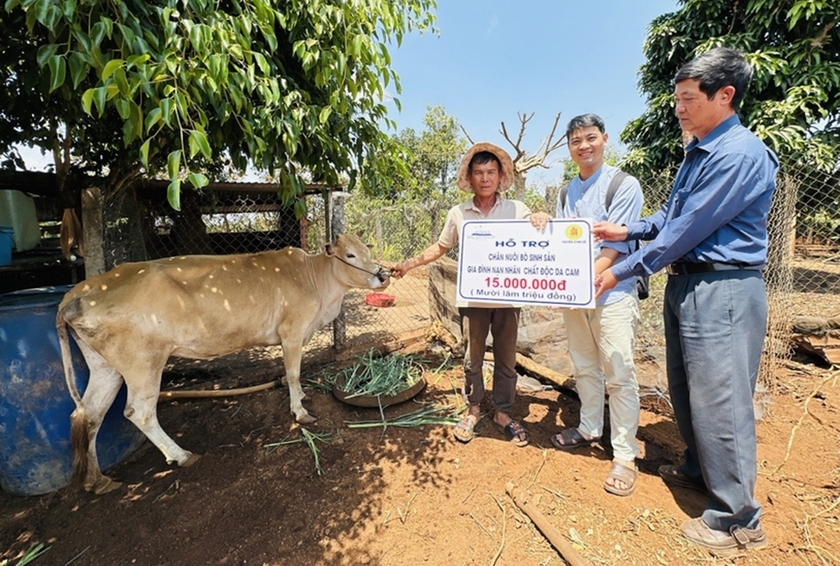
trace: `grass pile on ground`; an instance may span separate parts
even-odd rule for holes
[[[380,358],[376,350],[372,350],[360,357],[357,363],[344,369],[338,380],[340,390],[347,394],[346,398],[365,396],[393,396],[414,385],[422,377],[423,369],[415,356],[396,353]]]

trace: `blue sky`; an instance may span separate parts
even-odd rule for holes
[[[518,113],[535,113],[527,128],[522,147],[531,154],[549,132],[558,111],[562,114],[558,128],[562,135],[569,118],[592,111],[604,118],[612,143],[618,144],[619,134],[627,122],[641,115],[646,103],[637,90],[637,72],[644,60],[642,49],[648,26],[655,17],[679,9],[677,0],[591,0],[583,3],[564,0],[438,0],[437,23],[440,35],[414,33],[404,39],[402,46],[391,49],[392,65],[402,78],[401,113],[392,103],[389,114],[400,130],[409,127],[421,132],[427,105],[442,106],[464,126],[474,141],[489,141],[511,150],[499,131],[503,120],[512,139],[519,133]],[[550,183],[563,172],[561,167],[529,177],[529,182],[540,179]],[[553,161],[569,155],[565,146],[552,154]]]

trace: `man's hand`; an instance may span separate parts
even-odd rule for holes
[[[529,217],[531,223],[537,230],[542,231],[546,228],[548,223],[552,218],[550,215],[544,212],[539,212],[537,213],[532,213]]]
[[[628,234],[628,228],[623,225],[618,225],[610,222],[603,221],[594,223],[592,229],[592,234],[596,242],[602,240],[609,241],[625,241]]]
[[[402,277],[406,274],[409,269],[405,266],[407,262],[403,262],[392,267],[390,271],[391,276],[398,279]]]
[[[596,292],[595,298],[596,300],[602,296],[605,292],[613,288],[617,285],[618,281],[613,275],[611,269],[607,269],[596,277],[594,281]]]

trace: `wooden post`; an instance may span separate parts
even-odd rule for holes
[[[580,556],[560,532],[558,529],[551,525],[544,515],[533,505],[527,500],[527,494],[523,491],[518,489],[513,482],[506,483],[506,490],[517,506],[530,518],[543,534],[560,553],[563,558],[572,566],[590,566],[590,563]]]
[[[96,187],[90,187],[83,190],[81,195],[82,207],[82,221],[84,233],[85,251],[85,277],[91,277],[105,272],[103,237],[103,201],[100,189]]]
[[[330,213],[326,216],[331,219],[329,223],[332,233],[332,237],[330,241],[334,240],[337,236],[344,233],[345,229],[345,223],[344,204],[348,193],[337,191],[330,194],[330,202],[331,200]],[[344,300],[342,300],[342,304],[340,312],[333,322],[333,345],[334,349],[339,350],[343,348],[346,342],[346,317]]]

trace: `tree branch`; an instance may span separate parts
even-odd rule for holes
[[[516,142],[512,141],[507,132],[504,122],[502,122],[502,133],[506,140],[513,146],[516,151],[516,158],[513,160],[518,172],[523,173],[531,169],[538,167],[547,168],[545,161],[550,154],[561,147],[565,144],[565,134],[555,141],[553,141],[562,113],[557,114],[550,132],[548,136],[542,140],[535,153],[529,156],[520,147],[526,126],[534,115],[533,113],[529,116],[519,115],[521,125],[519,135]]]
[[[471,145],[475,145],[475,143],[463,125],[459,124],[460,127],[462,131]]]

